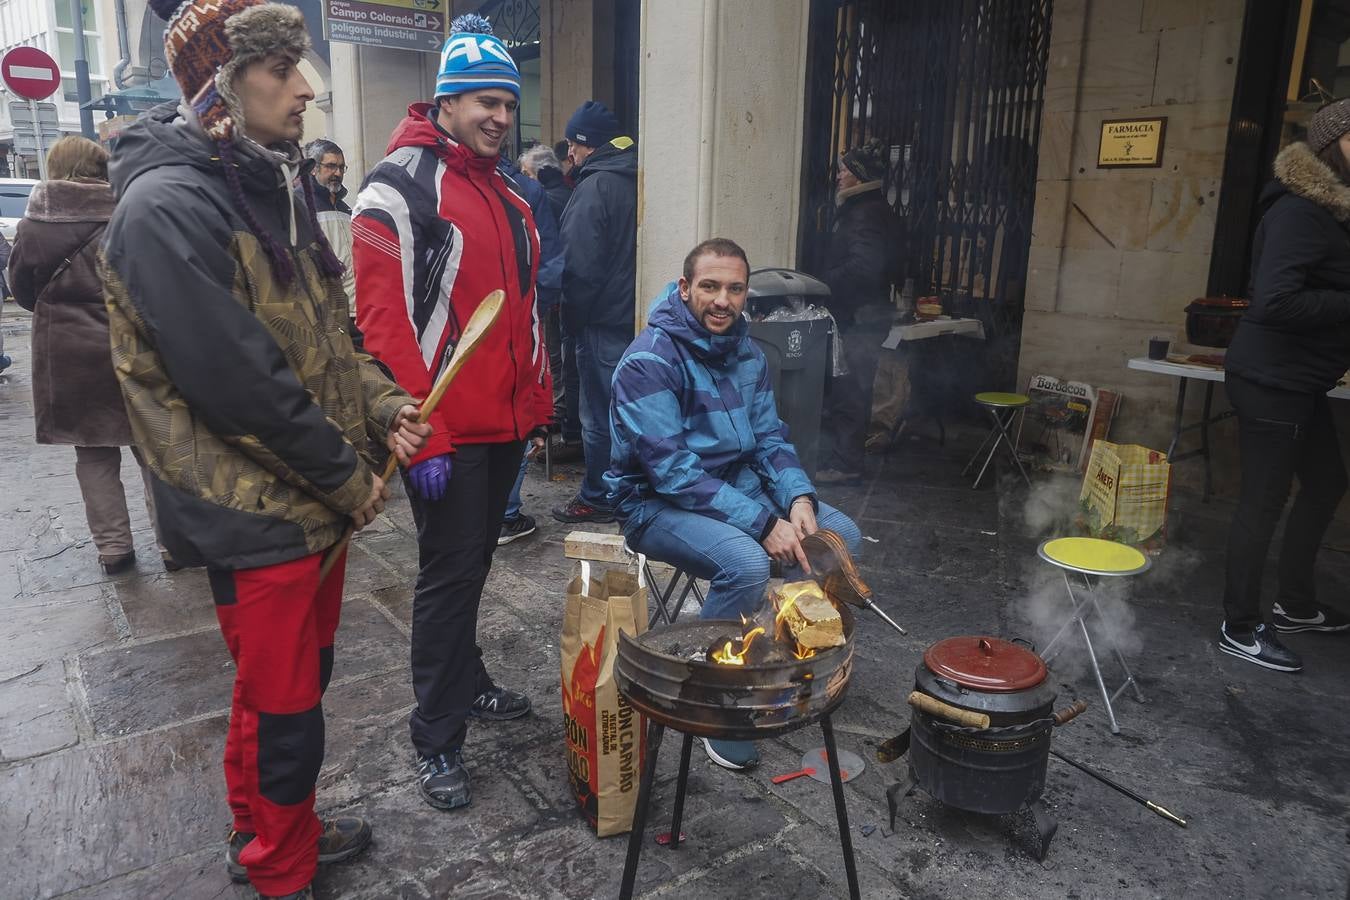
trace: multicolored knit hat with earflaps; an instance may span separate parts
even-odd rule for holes
[[[289,252],[258,222],[249,207],[237,173],[236,142],[245,138],[242,106],[234,89],[234,81],[247,65],[277,52],[300,59],[312,47],[301,11],[293,6],[261,0],[148,0],[153,11],[168,23],[165,35],[165,58],[204,134],[217,145],[226,178],[234,200],[246,224],[263,245],[278,280],[287,285],[294,279],[294,264]],[[310,222],[320,249],[320,269],[329,276],[341,275],[345,268],[332,251],[319,226],[310,178],[303,178],[304,191]]]

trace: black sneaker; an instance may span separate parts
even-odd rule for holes
[[[514,518],[505,520],[501,527],[497,543],[501,546],[534,533],[537,529],[535,519],[527,514],[521,513]]]
[[[838,486],[854,486],[861,485],[863,481],[863,473],[859,471],[832,469],[824,469],[818,471],[812,480],[815,485]]]
[[[1277,631],[1284,633],[1292,633],[1308,631],[1327,632],[1341,632],[1350,631],[1350,618],[1337,611],[1325,606],[1315,606],[1312,610],[1295,615],[1285,611],[1277,601],[1272,608],[1273,623]]]
[[[323,821],[323,830],[319,839],[318,864],[336,863],[352,858],[366,849],[371,842],[373,833],[369,823],[358,817],[338,817]],[[244,847],[255,838],[256,834],[231,831],[228,839],[226,859],[227,870],[232,881],[236,883],[248,883],[247,869],[239,860],[239,856]]]
[[[469,775],[464,766],[460,750],[455,750],[432,756],[418,755],[418,770],[421,795],[428,804],[439,810],[451,810],[471,804],[471,791]]]
[[[531,701],[524,694],[494,686],[476,696],[470,709],[470,715],[485,719],[502,721],[519,718],[529,713],[532,707]]]
[[[259,900],[314,900],[315,896],[313,892],[312,885],[303,888],[299,891],[283,895],[268,895],[258,894]]]
[[[555,519],[564,523],[591,523],[602,524],[614,522],[615,516],[612,509],[593,506],[584,502],[579,497],[572,500],[564,506],[553,508],[551,512]]]
[[[1281,672],[1299,672],[1303,668],[1301,657],[1282,645],[1268,625],[1263,623],[1250,630],[1229,631],[1225,622],[1221,627],[1220,650],[1251,663]]]

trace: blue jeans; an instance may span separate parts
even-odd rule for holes
[[[587,325],[577,337],[577,365],[580,383],[580,415],[585,466],[585,473],[579,496],[582,502],[601,509],[609,508],[603,477],[610,463],[611,435],[609,414],[613,373],[624,351],[633,338],[630,328]]]
[[[528,468],[530,459],[529,452],[532,448],[532,444],[528,441],[525,446],[525,450],[517,476],[510,493],[503,521],[512,521],[520,515],[522,506],[521,491],[526,472]]]
[[[750,616],[764,601],[770,574],[770,558],[758,540],[734,526],[703,515],[682,510],[660,499],[646,502],[659,506],[638,535],[629,537],[629,545],[638,552],[709,581],[710,585],[701,614],[702,619],[736,620],[741,615]],[[861,542],[861,532],[849,516],[820,501],[817,516],[818,527],[835,531],[842,536],[854,557],[858,555]],[[786,519],[786,513],[761,491],[750,495],[776,515]],[[798,567],[782,572],[787,581],[806,577]]]

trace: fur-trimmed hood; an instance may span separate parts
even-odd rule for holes
[[[1289,192],[1313,202],[1326,209],[1341,223],[1350,223],[1350,187],[1343,183],[1332,170],[1314,154],[1306,143],[1298,142],[1289,145],[1277,155],[1273,168],[1275,179]]]
[[[68,223],[81,222],[104,223],[110,220],[115,206],[115,198],[110,184],[103,181],[83,181],[50,180],[39,182],[32,190],[24,216],[30,220],[57,223]]]

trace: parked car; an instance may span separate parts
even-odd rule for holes
[[[32,179],[0,178],[0,231],[10,243],[14,241],[18,222],[24,215],[30,194],[37,181]]]

